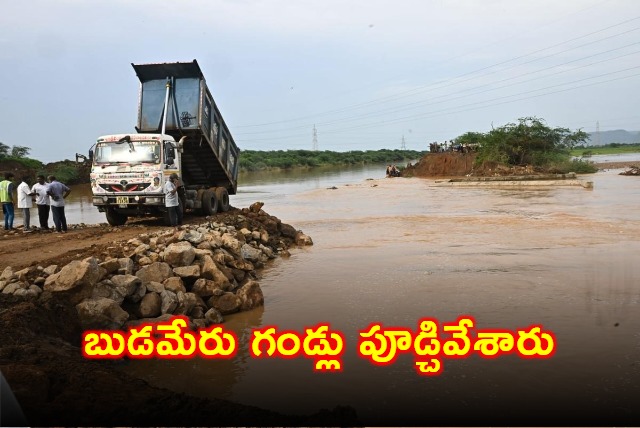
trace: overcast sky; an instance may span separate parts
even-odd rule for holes
[[[400,149],[403,137],[407,149],[426,150],[429,142],[448,140],[469,131],[485,131],[529,115],[545,119],[548,124],[593,132],[617,129],[640,130],[640,0],[332,0],[85,0],[0,0],[0,143],[30,147],[32,157],[48,162],[74,157],[76,152],[85,153],[99,135],[132,132],[136,123],[139,82],[130,64],[198,60],[216,102],[240,149],[312,149],[313,127],[317,129],[319,150]]]

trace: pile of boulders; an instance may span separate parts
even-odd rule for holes
[[[628,170],[625,171],[620,173],[619,175],[634,176],[640,176],[640,167],[636,166],[630,166]]]
[[[179,231],[165,230],[151,234],[144,234],[125,242],[117,242],[108,249],[108,255],[102,260],[92,256],[61,266],[33,266],[17,271],[7,266],[0,276],[0,289],[2,293],[33,299],[65,298],[76,306],[83,329],[120,329],[143,323],[165,321],[175,315],[189,316],[193,327],[200,328],[222,322],[225,315],[247,310],[263,305],[264,298],[255,273],[269,260],[281,255],[287,255],[290,245],[312,245],[312,240],[306,235],[263,211],[261,203],[255,203],[249,208],[214,218],[202,224],[185,226]]]

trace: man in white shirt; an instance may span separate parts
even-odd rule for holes
[[[27,233],[31,232],[30,225],[30,210],[32,207],[32,194],[29,187],[27,183],[28,177],[23,177],[21,182],[17,188],[17,205],[19,209],[22,209],[23,220],[24,226],[23,232]]]
[[[178,222],[179,216],[179,203],[176,184],[178,178],[177,174],[173,173],[166,182],[164,186],[165,202],[171,224],[173,226],[177,229]]]
[[[47,184],[43,175],[37,175],[37,182],[32,186],[31,193],[36,196],[36,204],[38,211],[40,226],[42,230],[49,230],[48,222],[50,210],[50,199],[47,193]]]

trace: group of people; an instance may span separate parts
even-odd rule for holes
[[[401,174],[399,169],[397,168],[395,164],[391,165],[390,163],[387,167],[386,172],[386,176],[389,177],[400,177]]]
[[[7,171],[4,175],[4,180],[0,182],[0,198],[4,219],[4,229],[8,231],[13,229],[15,211],[14,190],[17,195],[17,208],[22,210],[24,227],[22,232],[27,233],[34,231],[30,221],[30,211],[35,201],[38,212],[39,221],[41,230],[49,231],[49,213],[53,213],[53,221],[57,233],[67,233],[67,226],[64,208],[65,204],[65,199],[71,191],[69,187],[57,180],[55,176],[49,175],[46,181],[44,175],[37,175],[37,182],[30,187],[28,183],[30,177],[23,177],[19,185],[15,186],[13,173]]]
[[[454,139],[450,141],[446,141],[442,144],[437,142],[430,143],[429,152],[433,153],[452,152],[467,153],[478,150],[478,144],[472,144],[464,143],[466,144],[456,143]]]

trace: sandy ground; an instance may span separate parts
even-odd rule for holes
[[[36,231],[24,234],[20,225],[15,231],[9,233],[2,230],[0,236],[0,270],[7,266],[12,266],[14,270],[33,265],[40,265],[44,267],[53,264],[63,265],[73,260],[93,256],[97,256],[102,259],[110,253],[109,247],[113,247],[114,242],[128,240],[141,234],[167,229],[159,219],[141,219],[129,221],[125,226],[113,227],[105,225],[71,226],[66,234],[61,234],[44,231]],[[185,224],[193,224],[207,221],[203,217],[186,215],[184,220]],[[208,217],[214,222],[216,217]]]

